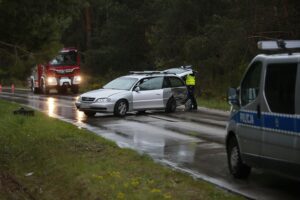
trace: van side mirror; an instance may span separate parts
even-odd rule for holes
[[[139,92],[140,91],[140,87],[136,87],[134,90],[135,92]]]
[[[238,91],[237,89],[233,88],[229,88],[228,90],[227,99],[228,103],[233,106],[239,106]]]

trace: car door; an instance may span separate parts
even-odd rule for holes
[[[163,100],[163,91],[162,87],[163,83],[163,77],[162,76],[158,77],[151,77],[142,79],[135,87],[139,87],[139,90],[134,90],[133,93],[133,109],[136,110],[151,109],[162,108],[164,107]]]
[[[296,133],[296,116],[295,111],[296,103],[295,99],[297,70],[299,64],[295,63],[284,63],[268,64],[266,68],[266,74],[264,91],[266,100],[270,111],[264,113],[263,118],[263,142],[262,153],[264,157],[271,161],[286,163],[286,162],[295,163],[299,157],[296,153],[296,137],[300,137]],[[274,165],[270,162],[270,168]]]
[[[248,163],[252,161],[253,158],[256,158],[261,155],[262,139],[262,131],[261,127],[262,123],[260,103],[262,93],[260,88],[261,84],[263,64],[261,61],[256,61],[251,64],[246,73],[242,81],[240,89],[240,100],[241,106],[240,110],[237,114],[238,123],[237,124],[237,130],[240,150],[243,155],[244,153],[244,158],[248,159]]]
[[[176,77],[168,77],[170,83],[172,95],[173,95],[177,103],[181,104],[185,102],[187,98],[187,90],[186,86],[183,81],[180,78]]]

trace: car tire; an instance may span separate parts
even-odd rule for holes
[[[229,170],[230,172],[235,178],[240,179],[245,179],[249,176],[252,168],[242,162],[240,151],[237,140],[235,137],[231,137],[228,142],[227,147],[227,157]]]
[[[128,104],[126,100],[120,99],[122,100],[117,101],[114,108],[114,114],[115,116],[124,117],[126,114],[128,110]]]
[[[84,114],[88,117],[94,117],[96,113],[97,112],[89,111],[84,111]]]
[[[184,110],[188,112],[188,111],[192,111],[193,107],[191,99],[188,99],[185,104],[185,109]]]
[[[176,100],[172,97],[168,100],[165,110],[166,114],[167,113],[175,112],[176,108]]]

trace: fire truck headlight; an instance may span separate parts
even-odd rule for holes
[[[57,81],[55,77],[48,77],[47,80],[48,85],[56,85],[57,83]]]
[[[76,84],[80,83],[82,79],[81,76],[75,76],[73,80],[73,83]]]

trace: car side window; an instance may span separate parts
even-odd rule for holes
[[[272,112],[290,114],[295,114],[295,91],[296,83],[297,67],[297,63],[291,63],[289,64],[271,64],[267,66],[267,70],[265,86],[265,92],[267,101]]]
[[[170,83],[172,88],[173,87],[180,87],[185,86],[182,80],[176,77],[169,77]]]
[[[155,77],[151,78],[146,78],[141,81],[139,85],[141,91],[146,90],[151,90],[162,89],[163,81],[163,77]]]
[[[163,86],[163,88],[170,88],[171,86],[170,82],[168,77],[164,77]]]
[[[258,95],[259,93],[260,82],[262,67],[262,63],[260,62],[256,62],[251,65],[244,78],[241,85],[241,105],[244,106],[254,101]]]

